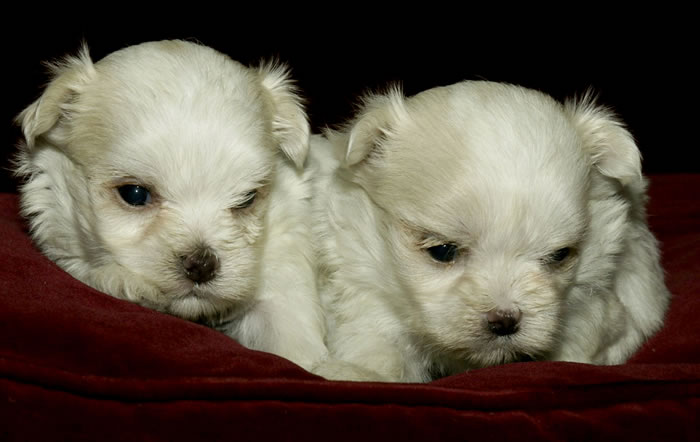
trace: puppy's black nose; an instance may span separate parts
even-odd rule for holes
[[[502,336],[514,334],[518,329],[521,313],[519,309],[508,310],[494,309],[487,313],[486,317],[489,330],[493,333],[499,336]]]
[[[182,267],[187,278],[196,283],[204,283],[210,281],[215,277],[219,267],[219,260],[209,247],[203,247],[195,250],[192,254],[181,257]]]

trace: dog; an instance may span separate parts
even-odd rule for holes
[[[119,50],[93,64],[85,45],[79,54],[52,65],[53,77],[40,98],[17,116],[24,135],[18,154],[16,172],[25,181],[21,186],[21,212],[29,221],[31,235],[42,252],[71,275],[97,290],[168,314],[214,327],[253,349],[274,353],[307,368],[325,355],[325,325],[315,286],[315,267],[310,239],[310,180],[303,168],[309,148],[309,125],[301,100],[284,64],[267,63],[258,68],[249,68],[206,46],[178,40],[142,43]]]
[[[406,99],[398,88],[366,97],[359,113],[349,124],[312,141],[311,154],[315,177],[314,217],[319,256],[319,292],[328,317],[327,345],[331,356],[314,371],[331,379],[424,382],[472,369],[513,362],[547,360],[602,364],[622,364],[661,327],[670,296],[664,282],[657,242],[645,223],[646,182],[642,175],[640,153],[630,133],[612,111],[597,104],[591,94],[561,104],[543,93],[517,86],[483,81],[469,81],[431,89]]]

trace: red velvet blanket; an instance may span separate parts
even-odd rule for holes
[[[668,284],[674,296],[665,327],[625,365],[605,367],[568,363],[541,362],[519,363],[468,372],[423,385],[337,382],[325,381],[276,356],[249,350],[213,330],[109,297],[82,285],[35,250],[17,213],[17,196],[0,193],[0,440],[168,440],[426,440],[600,440],[700,440],[700,329],[700,175],[660,175],[651,177],[650,226],[661,241]]]

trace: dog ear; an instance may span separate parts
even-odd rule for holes
[[[58,127],[60,122],[69,118],[74,104],[84,85],[88,83],[96,75],[93,63],[90,58],[87,47],[84,43],[77,56],[70,56],[57,63],[49,64],[53,78],[39,99],[30,105],[19,114],[16,120],[21,126],[26,142],[27,148],[32,149],[37,139],[42,136],[47,135]],[[51,138],[60,143],[61,135],[57,133]]]
[[[310,128],[301,98],[289,75],[289,71],[286,66],[276,63],[264,63],[258,70],[262,84],[268,94],[272,108],[272,126],[273,134],[281,149],[284,153],[298,168],[302,168],[307,156],[309,149]]]
[[[371,95],[364,98],[363,109],[351,125],[345,160],[346,166],[352,166],[359,163],[373,153],[377,154],[387,137],[391,136],[394,124],[406,115],[403,93],[399,87],[395,86],[388,93],[381,95]]]
[[[632,136],[623,124],[611,110],[595,103],[595,97],[591,92],[587,92],[581,99],[567,101],[564,106],[567,113],[576,127],[583,140],[583,147],[592,160],[594,166],[605,176],[618,180],[621,184],[626,185],[642,180],[641,165],[641,154]]]

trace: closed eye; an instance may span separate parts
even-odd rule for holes
[[[559,249],[553,253],[549,257],[551,261],[560,262],[567,258],[570,254],[571,250],[567,247]]]
[[[558,265],[568,260],[574,253],[574,249],[570,247],[565,247],[556,250],[548,255],[543,259],[544,263],[552,265]]]
[[[246,194],[241,202],[235,206],[234,205],[234,209],[244,209],[251,206],[254,202],[256,198],[257,194],[257,190],[252,190]]]

